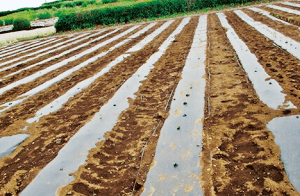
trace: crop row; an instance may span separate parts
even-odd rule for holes
[[[184,194],[201,195],[259,195],[274,194],[297,195],[300,189],[297,147],[300,141],[297,132],[300,101],[300,79],[299,28],[293,23],[289,23],[272,16],[268,6],[174,19],[60,36],[0,47],[0,145],[5,149],[0,152],[0,194],[41,195],[115,195],[124,194],[159,195]]]

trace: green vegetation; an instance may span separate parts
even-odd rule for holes
[[[105,4],[110,3],[117,2],[117,0],[102,0],[102,3]]]
[[[37,15],[38,19],[47,19],[53,17],[53,15],[49,12],[48,11],[40,13]]]
[[[21,18],[14,20],[13,23],[13,30],[16,31],[23,30],[27,30],[31,28],[31,25],[29,20],[27,19],[19,19]]]
[[[11,18],[6,18],[8,19],[4,19],[5,25],[9,25],[13,24],[13,19]]]
[[[107,25],[111,24],[128,22],[132,20],[144,19],[161,17],[175,14],[179,13],[183,13],[206,8],[217,8],[221,9],[225,7],[224,5],[231,5],[245,3],[250,2],[255,0],[153,0],[155,1],[137,2],[131,3],[127,6],[122,5],[118,5],[103,7],[65,14],[61,14],[58,21],[55,25],[58,32],[63,31],[92,27],[96,25]]]
[[[101,5],[101,0],[74,0],[76,1],[70,0],[62,0],[53,2],[48,3],[44,3],[42,6],[38,7],[34,7],[22,8],[16,10],[8,11],[4,11],[0,12],[0,17],[1,17],[17,13],[29,11],[37,11],[41,10],[46,9],[50,10],[54,8],[61,8],[68,7],[72,8],[77,6],[81,6],[84,4],[85,7],[90,4],[92,5],[96,4]]]
[[[3,26],[4,24],[3,20],[0,20],[0,26]]]

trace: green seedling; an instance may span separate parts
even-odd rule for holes
[[[180,126],[179,127],[178,125],[177,130],[180,130]]]
[[[187,105],[187,102],[184,102],[183,105]]]
[[[178,165],[179,164],[175,163],[173,164],[174,168],[178,167]]]
[[[186,93],[186,97],[189,97],[191,95],[187,94]]]
[[[184,114],[183,117],[186,117],[188,115]]]

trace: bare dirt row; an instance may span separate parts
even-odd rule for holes
[[[205,195],[300,195],[289,180],[285,170],[284,164],[281,160],[280,147],[274,142],[274,134],[265,126],[276,117],[300,115],[299,109],[272,109],[261,101],[246,73],[216,14],[209,14],[207,24],[206,85],[206,96],[198,104],[205,103],[205,116],[203,120],[202,151],[198,158],[201,169],[199,183]],[[143,48],[116,65],[81,92],[70,98],[62,108],[41,118],[39,122],[29,124],[25,121],[34,116],[37,111],[65,93],[80,82],[94,75],[164,24],[161,20],[146,32],[119,47],[48,88],[24,100],[22,104],[17,105],[0,114],[0,137],[26,133],[31,135],[12,154],[0,159],[0,195],[18,195],[28,186],[39,172],[57,156],[59,152],[68,142],[115,94],[126,81],[158,50],[161,45],[181,23],[183,19],[176,19],[170,26]],[[153,165],[156,148],[162,127],[169,114],[170,104],[173,99],[173,92],[181,78],[181,74],[191,47],[199,16],[194,16],[178,35],[141,84],[133,99],[128,99],[129,107],[121,113],[113,129],[107,132],[89,153],[85,164],[80,166],[76,172],[71,174],[75,178],[72,182],[58,190],[57,195],[139,195],[143,192],[147,174]],[[281,48],[238,17],[234,12],[226,11],[227,20],[239,37],[247,46],[270,77],[278,82],[286,95],[285,101],[290,101],[298,108],[300,107],[300,60]],[[149,24],[143,24],[126,35],[85,56],[32,81],[9,90],[0,96],[0,103],[6,103],[17,99],[16,97],[44,83],[94,56],[98,55],[131,36]],[[65,56],[27,70],[8,78],[0,83],[0,89],[95,46],[124,32],[133,26],[127,26],[101,40],[92,43]],[[248,9],[241,9],[252,18],[299,42],[299,29],[273,20]],[[82,44],[78,43],[11,69],[0,73],[0,78]],[[263,8],[279,18],[287,19],[292,16],[284,12],[264,7]],[[111,29],[96,36],[99,37],[115,30]],[[94,38],[93,34],[86,36]],[[29,127],[24,131],[25,125]]]
[[[247,75],[241,67],[231,46],[216,16],[210,16],[209,29],[212,33],[209,37],[210,47],[208,51],[207,71],[209,72],[207,96],[209,100],[209,105],[206,112],[207,114],[204,124],[205,128],[204,131],[205,135],[203,157],[204,168],[203,169],[203,179],[210,179],[204,189],[208,196],[213,191],[217,195],[271,195],[275,194],[292,195],[297,194],[295,190],[289,182],[280,159],[280,152],[278,146],[274,143],[272,134],[265,126],[268,121],[277,116],[283,115],[281,111],[274,111],[261,102],[248,79]],[[252,43],[254,47],[262,46],[252,53],[262,52],[266,58],[274,56],[264,54],[270,50],[270,45],[275,49],[279,49],[273,46],[271,40],[269,46],[264,46],[263,43],[268,43],[264,37],[249,27],[236,16],[229,11],[226,15],[230,23],[241,38],[245,37],[253,39],[251,40],[242,39],[247,45]],[[284,51],[278,51],[280,55]],[[212,190],[210,184],[214,187]]]
[[[4,184],[8,184],[13,175],[24,169],[23,167],[30,169],[35,167],[40,169],[52,160],[72,135],[78,131],[85,123],[89,121],[95,112],[99,110],[116,91],[124,81],[128,79],[147,59],[151,54],[155,52],[167,35],[171,33],[180,21],[176,21],[169,29],[162,34],[148,46],[126,62],[115,67],[102,77],[97,80],[96,83],[73,99],[61,110],[43,120],[37,125],[33,126],[36,130],[32,130],[32,133],[36,132],[32,138],[33,146],[29,145],[28,149],[23,149],[19,154],[9,161],[5,161],[5,166],[9,162],[13,163],[18,159],[27,160],[29,154],[32,159],[31,161],[27,161],[25,166],[22,161],[17,162],[24,167],[14,166],[11,170],[6,167],[2,167],[2,175],[9,176],[5,178]],[[104,65],[110,62],[113,58],[118,56],[135,44],[146,36],[144,35],[139,38],[134,40],[123,48],[111,53],[111,57],[104,58],[86,68],[85,71],[81,70],[78,74],[74,73],[75,77],[70,78],[63,81],[44,92],[26,102],[18,108],[12,110],[10,114],[7,113],[2,122],[6,121],[5,119],[12,119],[17,120],[20,118],[19,122],[15,122],[14,125],[18,124],[21,120],[25,120],[42,106],[56,98],[72,86],[86,78],[96,70],[100,65]],[[21,191],[32,179],[28,179],[28,176],[36,175],[38,169],[19,176],[18,177],[23,182],[16,192]],[[55,141],[57,136],[63,140],[58,145]],[[39,159],[41,155],[48,158],[43,160]],[[12,113],[18,115],[11,118]],[[11,131],[17,131],[13,127]],[[6,131],[10,132],[10,128]],[[13,179],[10,183],[14,183]],[[59,93],[52,93],[57,91]],[[89,75],[87,74],[89,69]],[[4,126],[7,126],[7,122]],[[43,130],[41,133],[39,130]],[[151,33],[151,31],[146,33]]]
[[[265,6],[261,6],[263,7],[259,7],[265,10],[270,12],[273,16],[278,18],[287,22],[295,25],[300,26],[300,16],[293,14],[285,12],[275,9],[270,8]],[[283,6],[281,3],[280,6]]]

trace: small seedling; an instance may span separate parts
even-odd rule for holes
[[[296,118],[299,118],[299,116],[296,116]]]
[[[116,106],[116,104],[112,105],[115,106]]]
[[[183,105],[187,105],[187,102],[184,102]]]
[[[180,130],[180,126],[179,127],[178,125],[177,130]]]
[[[189,97],[191,95],[187,94],[186,93],[186,97]]]
[[[188,115],[184,114],[183,117],[186,117]]]
[[[173,164],[174,168],[178,167],[178,165],[179,164],[175,163]]]

